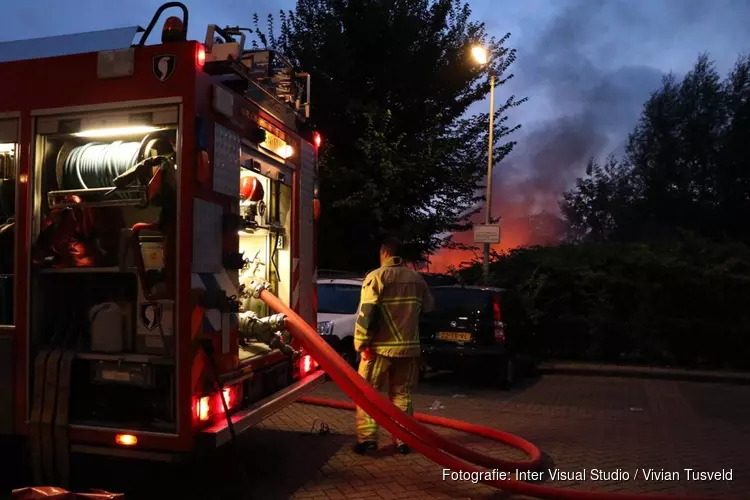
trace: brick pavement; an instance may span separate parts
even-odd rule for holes
[[[546,455],[546,467],[572,472],[595,468],[607,471],[645,469],[679,471],[688,468],[710,471],[733,468],[732,482],[698,483],[633,480],[625,481],[545,482],[545,484],[584,490],[710,494],[719,498],[750,498],[750,466],[744,458],[750,442],[750,386],[733,386],[704,383],[580,376],[546,375],[534,383],[509,392],[475,387],[446,379],[424,382],[415,397],[415,410],[481,424],[514,433],[538,445]],[[350,451],[354,440],[354,414],[348,411],[294,404],[240,437],[236,454],[222,453],[178,471],[176,476],[154,464],[134,475],[118,471],[115,477],[128,479],[125,485],[91,482],[85,486],[128,492],[128,500],[164,499],[241,500],[240,491],[248,491],[255,500],[401,499],[519,499],[478,483],[443,481],[442,468],[417,454],[405,456],[361,457]],[[437,428],[454,440],[490,455],[511,459],[523,458],[522,453],[477,437]],[[314,393],[318,396],[340,398],[344,396],[330,381]],[[329,426],[333,434],[318,435],[322,422]],[[431,412],[430,408],[436,399],[444,408]],[[386,433],[380,437],[385,444],[390,440]],[[246,482],[238,470],[245,470]]]
[[[625,481],[544,481],[549,485],[586,490],[710,494],[720,498],[727,496],[750,498],[750,467],[743,458],[750,441],[750,388],[702,383],[570,376],[547,376],[531,386],[506,393],[489,389],[467,389],[447,380],[424,384],[415,400],[415,410],[500,428],[523,437],[541,447],[548,460],[547,467],[573,472],[583,470],[624,471],[634,475],[636,469],[651,469],[681,472],[682,481],[646,481],[642,478]],[[296,477],[288,483],[298,485],[289,498],[301,499],[372,498],[463,499],[520,498],[504,495],[485,485],[442,480],[442,468],[417,454],[407,456],[361,457],[349,450],[354,438],[353,413],[345,411],[296,404],[267,420],[261,427],[266,430],[307,431],[325,421],[337,435],[300,437],[308,454],[322,453],[328,456],[314,461],[325,462],[311,477]],[[479,451],[502,458],[522,458],[521,453],[476,437],[440,429],[452,438]],[[733,469],[733,480],[725,482],[686,482],[684,468],[708,471]],[[345,398],[331,382],[316,391],[316,396]],[[431,411],[430,407],[436,399],[444,406],[441,410]],[[381,439],[385,445],[390,441],[386,433]],[[459,392],[466,397],[452,397]]]

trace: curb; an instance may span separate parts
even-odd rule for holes
[[[539,372],[545,374],[562,374],[592,376],[623,377],[680,381],[707,382],[742,385],[750,385],[750,373],[693,370],[647,367],[610,365],[586,364],[542,363],[539,367]]]

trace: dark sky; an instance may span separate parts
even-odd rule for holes
[[[514,137],[520,143],[507,161],[497,166],[494,177],[497,186],[512,184],[513,190],[498,188],[497,195],[504,200],[512,195],[525,197],[522,205],[535,209],[553,208],[559,195],[583,169],[589,157],[619,150],[637,119],[642,103],[659,84],[662,75],[670,70],[679,74],[688,70],[701,52],[708,51],[722,73],[727,73],[739,52],[750,51],[750,0],[495,0],[470,0],[475,18],[485,21],[491,34],[500,37],[508,31],[512,33],[510,44],[518,49],[518,60],[512,70],[517,78],[497,90],[497,100],[501,101],[511,94],[530,97],[530,101],[513,112],[511,120],[524,126]],[[102,0],[28,0],[3,7],[3,30],[0,34],[0,41],[95,30],[139,24],[146,25],[161,0],[106,1]],[[252,13],[257,12],[263,19],[267,13],[294,6],[294,0],[222,0],[204,1],[186,0],[191,13],[190,37],[203,40],[207,23],[222,25],[250,25]],[[483,112],[489,104],[482,102],[471,109]],[[498,199],[497,210],[503,210],[503,203]]]

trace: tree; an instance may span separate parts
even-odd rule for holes
[[[594,162],[572,190],[565,194],[561,208],[575,236],[597,241],[651,239],[686,230],[714,238],[727,237],[750,241],[750,228],[746,222],[750,216],[750,169],[746,168],[750,152],[750,59],[741,55],[732,71],[723,81],[706,55],[701,55],[692,70],[679,82],[673,74],[666,76],[660,89],[653,93],[644,105],[639,122],[629,137],[625,157],[618,161],[610,157],[603,167]]]
[[[407,259],[424,262],[428,254],[445,243],[449,232],[468,228],[468,216],[481,198],[480,190],[486,163],[488,114],[466,117],[468,106],[484,98],[489,89],[487,71],[470,60],[470,48],[477,43],[489,48],[492,68],[500,86],[513,76],[507,73],[517,54],[505,46],[510,34],[499,40],[488,37],[483,23],[472,22],[469,6],[457,0],[298,0],[295,10],[280,14],[281,25],[278,36],[273,36],[273,18],[269,17],[268,36],[255,27],[262,44],[278,49],[312,76],[312,123],[326,138],[320,157],[321,215],[319,244],[320,266],[349,269],[377,266],[377,238],[385,232],[401,236],[407,244]],[[515,144],[506,137],[518,128],[509,126],[504,112],[524,101],[511,97],[496,111],[495,158],[499,161],[510,152]]]
[[[587,241],[600,242],[616,239],[630,232],[631,225],[630,218],[633,214],[633,206],[636,191],[633,183],[632,170],[610,154],[603,165],[594,158],[589,163],[586,170],[586,176],[578,179],[575,188],[565,193],[560,204],[561,212],[568,225],[567,240],[572,241]]]

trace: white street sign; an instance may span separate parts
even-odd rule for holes
[[[500,224],[475,224],[473,227],[474,244],[483,243],[496,244],[500,243]]]

